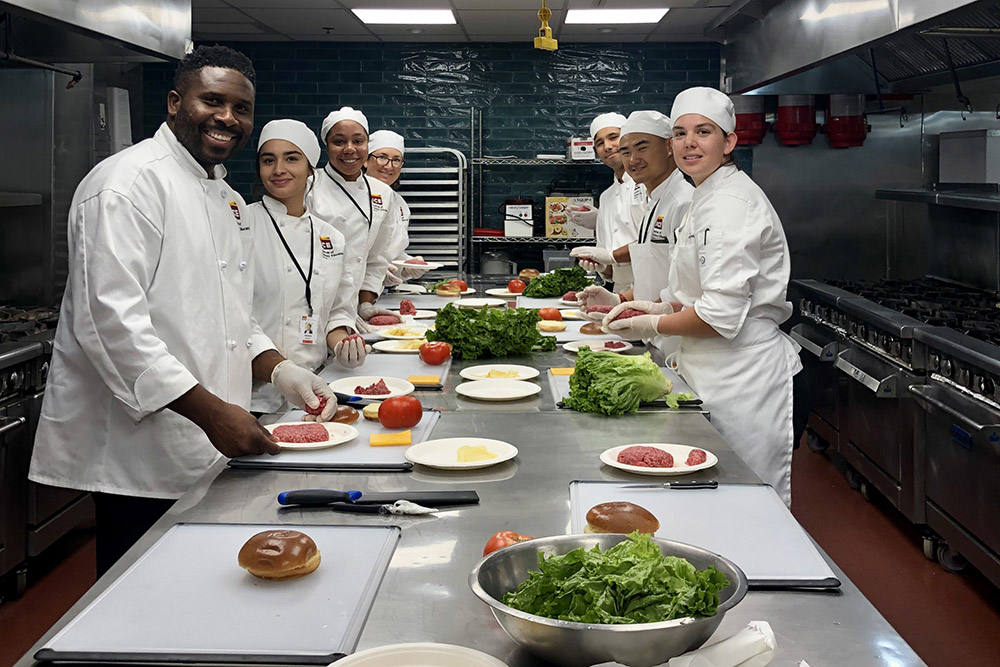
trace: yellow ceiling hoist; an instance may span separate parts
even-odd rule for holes
[[[542,0],[542,6],[537,15],[541,22],[541,26],[539,30],[538,36],[534,38],[534,48],[544,50],[554,51],[558,49],[558,41],[552,37],[552,30],[548,22],[552,14],[545,4],[545,0]]]

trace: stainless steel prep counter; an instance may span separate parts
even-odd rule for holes
[[[416,468],[412,473],[352,474],[230,470],[220,461],[150,532],[55,625],[17,665],[35,664],[29,656],[91,601],[177,521],[295,524],[369,524],[402,526],[402,536],[359,641],[358,650],[391,643],[431,641],[462,644],[496,656],[513,667],[532,667],[546,665],[508,639],[488,610],[469,590],[467,578],[490,534],[507,529],[535,536],[567,533],[570,524],[569,483],[577,479],[650,481],[600,465],[598,454],[616,444],[662,440],[705,447],[720,457],[717,466],[696,476],[725,483],[756,483],[760,482],[702,414],[653,413],[611,418],[555,409],[544,377],[537,378],[544,390],[536,404],[488,410],[470,410],[472,401],[457,402],[453,390],[460,368],[481,362],[455,362],[446,391],[417,393],[426,405],[444,410],[433,437],[473,435],[503,439],[519,447],[515,461],[463,473]],[[835,565],[831,565],[843,584],[838,592],[753,591],[722,621],[720,636],[731,634],[752,620],[768,620],[779,638],[775,667],[794,667],[803,659],[811,666],[922,665],[920,659]],[[438,513],[435,517],[386,517],[341,513],[319,508],[279,508],[274,497],[283,490],[319,487],[377,492],[398,490],[476,488],[481,504]],[[541,369],[573,364],[573,356],[560,351],[538,355],[527,362]]]

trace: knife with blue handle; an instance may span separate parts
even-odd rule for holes
[[[626,484],[622,488],[638,488],[661,489],[714,489],[718,488],[718,480],[686,480],[684,481],[678,481],[659,483],[646,483]]]
[[[285,506],[291,505],[308,506],[322,506],[346,503],[357,505],[373,505],[390,504],[398,500],[405,500],[426,506],[479,504],[479,496],[475,490],[436,491],[404,491],[363,494],[359,491],[341,491],[322,489],[305,489],[281,492],[278,496],[278,503]]]
[[[361,498],[363,492],[357,491],[340,491],[325,489],[303,489],[278,493],[277,500],[280,505],[323,505],[336,502],[354,502]]]

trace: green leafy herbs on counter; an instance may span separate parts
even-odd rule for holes
[[[649,536],[635,531],[626,539],[603,553],[598,545],[588,551],[580,547],[561,556],[546,556],[539,551],[539,571],[529,571],[529,578],[502,598],[505,604],[528,613],[570,622],[610,624],[651,623],[686,617],[705,617],[715,615],[719,602],[718,593],[730,584],[728,578],[713,566],[698,571],[687,559],[663,555]]]
[[[537,298],[561,296],[570,291],[580,291],[594,282],[586,276],[586,272],[579,265],[569,268],[558,268],[547,274],[539,276],[529,281],[522,296]]]
[[[619,415],[638,411],[639,403],[652,401],[662,398],[672,390],[672,382],[666,378],[647,352],[641,356],[633,355],[627,356],[609,352],[595,352],[583,345],[579,350],[574,372],[570,378],[570,393],[564,400],[565,406],[581,412],[593,412],[609,415]]]
[[[500,309],[487,307],[481,309],[461,308],[448,304],[438,312],[433,329],[427,331],[426,338],[431,341],[446,341],[452,345],[452,353],[455,358],[463,360],[525,356],[534,350],[549,351],[556,349],[556,337],[542,335],[535,324],[540,320],[537,310],[521,308]]]

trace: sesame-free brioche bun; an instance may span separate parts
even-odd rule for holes
[[[586,516],[587,524],[584,533],[617,533],[628,534],[637,530],[643,533],[654,534],[659,527],[659,522],[654,515],[644,508],[630,502],[609,502],[596,505],[589,510]]]
[[[304,576],[316,570],[321,562],[320,552],[312,538],[298,531],[290,530],[269,530],[258,533],[250,538],[239,551],[238,558],[239,566],[246,569],[254,576],[265,579],[283,579]]]

